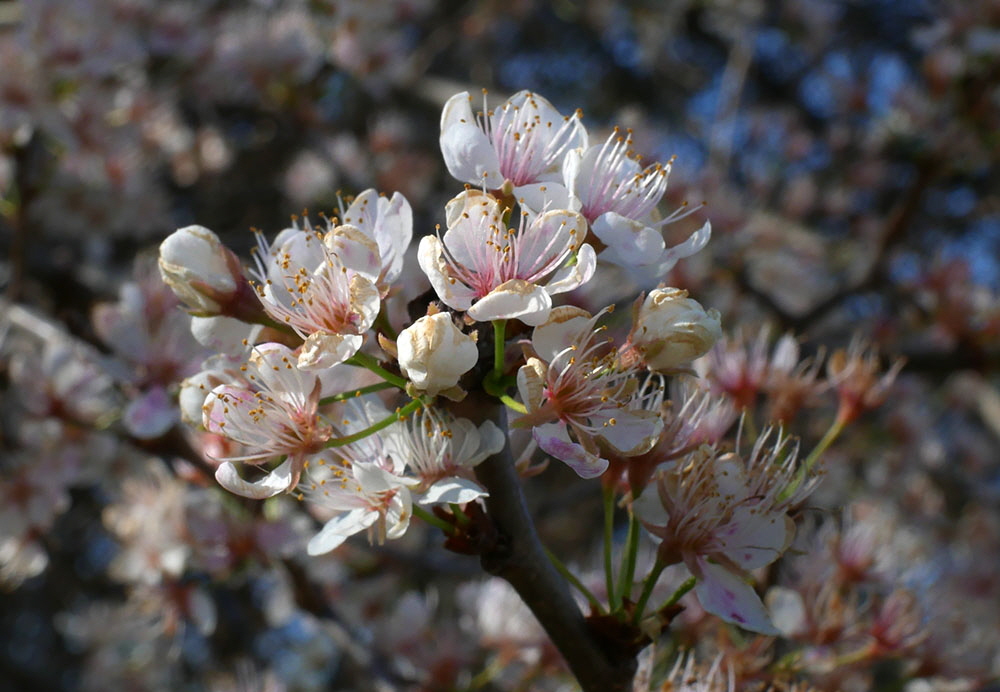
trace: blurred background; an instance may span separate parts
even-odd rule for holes
[[[149,258],[170,231],[194,223],[209,227],[247,259],[254,226],[272,235],[303,210],[337,212],[338,197],[371,188],[404,194],[413,206],[416,239],[443,222],[443,205],[460,187],[447,175],[438,150],[440,108],[452,93],[488,89],[491,105],[520,89],[536,90],[566,114],[580,107],[595,143],[616,125],[633,130],[636,150],[647,164],[676,156],[667,197],[669,207],[706,202],[704,210],[666,228],[676,243],[709,218],[714,234],[709,247],[664,278],[722,313],[724,329],[738,344],[794,332],[805,353],[820,356],[860,335],[906,364],[885,407],[859,423],[831,455],[802,550],[859,550],[863,573],[838,596],[808,597],[801,566],[786,563],[773,569],[771,605],[820,610],[811,630],[782,628],[795,647],[770,649],[771,662],[794,648],[817,689],[987,690],[1000,674],[1000,384],[1000,6],[996,0],[608,1],[262,0],[31,0],[0,4],[0,599],[0,688],[14,690],[514,689],[510,679],[475,676],[497,659],[536,673],[556,665],[540,641],[491,630],[481,604],[500,598],[472,560],[430,549],[432,534],[384,549],[350,546],[336,559],[302,560],[303,516],[219,497],[191,462],[192,449],[168,405],[174,384],[197,371],[207,352],[189,337]],[[548,539],[586,566],[592,545],[564,514],[600,501],[574,485],[554,507],[535,500]],[[849,658],[876,631],[901,622],[908,629],[876,654]],[[804,416],[794,432],[818,440],[829,418]],[[438,598],[434,581],[467,584],[461,599]],[[451,654],[441,661],[424,651],[430,631]]]

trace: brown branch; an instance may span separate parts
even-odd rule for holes
[[[475,468],[477,479],[490,493],[485,502],[498,538],[481,553],[481,564],[486,571],[508,581],[536,617],[586,692],[611,692],[628,689],[635,672],[636,660],[632,653],[601,641],[588,624],[570,593],[566,583],[547,558],[527,507],[508,443],[500,453],[491,457]],[[479,422],[488,419],[506,430],[506,410],[487,397],[473,392],[464,404],[462,414]]]

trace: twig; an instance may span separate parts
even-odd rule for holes
[[[628,689],[636,668],[635,656],[598,640],[571,595],[565,581],[547,558],[528,511],[508,443],[501,452],[491,457],[475,468],[477,479],[490,493],[486,500],[489,516],[495,526],[498,539],[482,551],[481,564],[486,571],[508,581],[531,610],[564,658],[585,692],[611,692]],[[464,403],[463,414],[479,422],[488,419],[506,430],[506,411],[487,397],[473,393]]]

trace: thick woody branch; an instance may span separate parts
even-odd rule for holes
[[[476,468],[476,477],[489,492],[486,506],[499,538],[482,552],[481,563],[485,570],[508,581],[537,618],[585,691],[608,692],[628,689],[635,671],[636,663],[634,656],[598,640],[571,595],[565,581],[548,560],[527,507],[508,443],[500,453],[489,458]],[[488,400],[479,400],[464,411],[462,415],[479,417],[479,421],[490,419],[502,429],[506,429],[506,416],[504,408]]]

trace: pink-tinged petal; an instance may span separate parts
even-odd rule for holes
[[[455,477],[440,480],[429,487],[419,499],[419,504],[428,505],[447,503],[464,504],[489,494],[472,481],[467,479]]]
[[[547,365],[537,358],[529,357],[524,365],[519,368],[516,379],[519,393],[529,412],[534,411],[544,403],[544,388],[546,379]]]
[[[322,555],[340,546],[347,538],[368,528],[376,523],[380,516],[378,511],[363,508],[359,508],[330,519],[319,532],[311,538],[307,545],[307,553],[311,556]]]
[[[451,278],[447,271],[447,263],[444,258],[441,242],[437,237],[428,235],[421,239],[418,249],[418,262],[441,301],[455,310],[464,311],[470,307],[476,296],[475,292],[464,284]]]
[[[178,421],[178,413],[176,407],[163,387],[154,387],[129,403],[123,414],[123,423],[128,431],[134,436],[140,439],[151,439],[159,437],[168,431]]]
[[[295,481],[295,472],[293,460],[288,459],[261,479],[252,483],[246,481],[240,477],[234,465],[229,462],[223,462],[216,470],[215,477],[218,483],[227,490],[235,494],[252,499],[266,499],[286,491],[290,490]]]
[[[489,188],[498,188],[504,181],[499,171],[500,163],[495,149],[489,139],[476,123],[466,98],[464,106],[458,102],[454,108],[449,107],[462,95],[455,95],[446,105],[442,115],[442,123],[448,122],[442,129],[439,141],[443,157],[450,174],[458,180],[475,185],[485,185]]]
[[[580,205],[579,200],[571,196],[565,186],[556,182],[543,182],[519,186],[514,188],[514,195],[522,209],[529,213],[528,221],[532,222],[536,215],[555,209],[563,209],[577,211]]]
[[[608,260],[625,267],[633,265],[648,265],[658,261],[662,261],[665,244],[661,233],[658,229],[650,227],[643,223],[626,217],[614,212],[607,212],[596,219],[592,225],[593,233],[608,247],[604,254]]]
[[[251,391],[227,385],[218,385],[206,396],[202,410],[202,423],[206,430],[213,433],[223,435],[227,434],[226,425],[229,419],[229,407],[235,405],[254,406],[256,401]]]
[[[700,557],[697,562],[698,572],[698,582],[695,590],[700,603],[704,609],[727,622],[735,624],[745,629],[767,635],[777,636],[781,633],[774,627],[760,598],[752,587],[740,577],[720,565],[709,562]]]
[[[545,286],[546,291],[551,295],[571,291],[588,282],[593,276],[596,270],[597,258],[593,248],[588,244],[583,244],[578,251],[575,264],[565,266],[559,270]]]
[[[539,357],[550,363],[556,355],[573,345],[583,334],[592,328],[591,322],[592,316],[586,310],[573,306],[560,306],[551,310],[547,321],[533,330],[532,337],[532,346]]]
[[[754,512],[754,507],[744,505],[735,509],[731,521],[717,532],[717,540],[720,545],[720,551],[744,569],[749,570],[770,564],[786,551],[794,537],[795,524],[785,513],[772,512],[768,513]]]
[[[565,463],[579,475],[583,478],[593,478],[601,475],[609,467],[609,462],[589,452],[580,445],[569,438],[567,427],[563,422],[555,423],[536,426],[533,430],[533,436],[540,448],[547,453]]]
[[[327,233],[324,237],[324,243],[329,251],[337,256],[344,267],[355,272],[373,282],[377,280],[381,272],[381,259],[379,249],[375,240],[367,235],[357,227],[349,225],[342,225]]]
[[[355,354],[363,344],[364,337],[359,335],[350,335],[328,334],[320,332],[310,335],[304,342],[297,361],[298,367],[304,371],[311,371],[320,370],[332,367],[343,362]]]
[[[467,314],[475,320],[483,322],[499,319],[518,319],[530,326],[539,325],[547,319],[552,306],[551,298],[544,288],[520,279],[512,279],[497,287],[467,310]]]
[[[628,410],[605,410],[591,418],[591,423],[603,425],[598,435],[622,454],[626,456],[635,456],[649,451],[655,444],[663,427],[662,421],[655,411],[643,410],[629,411]]]
[[[711,237],[711,222],[706,222],[700,229],[696,231],[684,242],[665,251],[657,264],[656,271],[656,276],[662,276],[671,269],[680,260],[694,255],[706,246]]]

